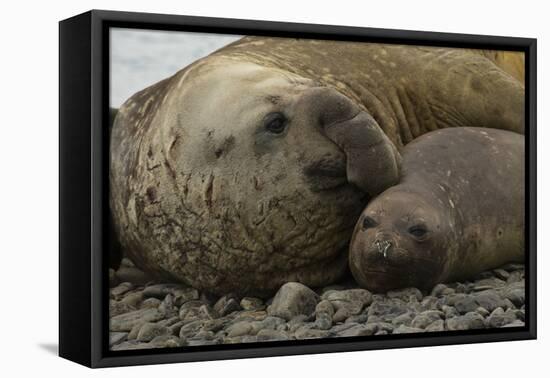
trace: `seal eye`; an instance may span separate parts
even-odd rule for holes
[[[427,230],[424,226],[418,225],[414,226],[412,226],[408,231],[410,234],[419,239],[425,237],[428,231]]]
[[[377,225],[376,221],[372,218],[368,216],[365,216],[363,220],[363,228],[366,229],[374,227]]]
[[[283,114],[279,113],[271,113],[266,116],[264,121],[265,129],[271,133],[280,134],[285,131],[287,124],[287,119]]]

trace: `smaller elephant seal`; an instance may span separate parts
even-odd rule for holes
[[[513,132],[494,129],[462,127],[438,130],[426,134],[410,143],[403,149],[402,172],[399,184],[388,189],[370,202],[359,218],[351,241],[349,263],[353,275],[360,285],[376,293],[404,287],[417,287],[428,290],[437,283],[466,279],[485,270],[492,269],[509,262],[524,261],[524,136]]]

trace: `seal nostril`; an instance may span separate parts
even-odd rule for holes
[[[374,243],[378,251],[378,252],[382,254],[384,258],[387,258],[387,255],[388,251],[392,244],[390,241],[384,240],[376,240]]]

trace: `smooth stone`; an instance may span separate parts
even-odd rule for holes
[[[211,345],[215,345],[220,344],[220,341],[215,339],[189,339],[191,340],[187,340],[187,345],[190,346],[198,346]]]
[[[126,332],[110,332],[109,339],[109,346],[112,346],[120,343],[126,340],[128,335],[128,333]]]
[[[204,325],[205,321],[203,320],[197,320],[184,324],[180,327],[179,333],[179,337],[185,339],[193,337],[193,336],[201,330]]]
[[[245,310],[250,310],[248,311],[255,310],[264,309],[265,307],[263,302],[260,298],[250,297],[243,297],[240,302],[240,306]]]
[[[179,321],[168,327],[169,328],[172,335],[179,336],[181,328],[185,325],[185,322],[181,321]]]
[[[241,310],[241,307],[238,301],[232,296],[225,295],[221,297],[215,304],[213,308],[220,316],[224,316],[233,312]]]
[[[154,322],[163,319],[163,314],[156,309],[152,308],[153,309],[142,309],[119,315],[115,316],[110,319],[110,331],[130,331],[136,324],[150,322]]]
[[[131,312],[136,310],[135,308],[127,304],[120,301],[110,300],[109,303],[109,316],[112,317]]]
[[[341,323],[347,320],[351,315],[351,314],[348,308],[344,307],[342,307],[337,310],[333,316],[332,319],[334,323]]]
[[[260,321],[264,320],[267,316],[267,312],[265,311],[245,311],[238,313],[236,317],[234,318],[232,322],[234,323],[242,321]]]
[[[507,280],[507,284],[511,284],[513,283],[520,282],[524,281],[524,271],[522,270],[511,271],[510,275]]]
[[[358,315],[354,315],[349,317],[344,321],[347,322],[362,323],[366,323],[368,320],[368,316],[365,314],[362,314]]]
[[[373,296],[368,290],[362,289],[350,289],[341,291],[331,290],[326,292],[322,295],[322,299],[330,301],[337,313],[341,309],[346,309],[349,315],[358,315],[363,309],[365,307],[371,304],[373,300]]]
[[[183,340],[173,335],[161,335],[154,338],[154,339],[149,342],[149,345],[154,348],[167,348],[180,347],[184,345],[184,344]]]
[[[156,298],[162,300],[166,295],[171,294],[177,289],[181,289],[183,286],[176,284],[155,284],[146,287],[143,291],[143,295],[147,298],[151,297]]]
[[[140,328],[146,323],[138,323],[132,328],[128,334],[127,339],[128,340],[133,340],[137,339],[137,335],[138,335]]]
[[[445,295],[444,292],[445,290],[449,289],[447,285],[441,283],[436,285],[435,285],[431,291],[430,295],[435,297],[439,297],[440,296]]]
[[[475,299],[478,304],[482,307],[486,309],[491,312],[498,307],[508,308],[508,306],[504,299],[498,295],[498,293],[494,290],[488,290],[475,294]]]
[[[121,266],[131,267],[135,267],[135,265],[129,258],[125,257],[124,256],[121,260]]]
[[[217,332],[221,330],[228,325],[229,321],[228,319],[221,318],[217,318],[219,319],[206,320],[203,326],[203,330],[208,331]]]
[[[443,313],[446,319],[452,318],[458,316],[459,314],[459,313],[456,308],[447,305],[443,305],[442,307],[441,305],[441,310]]]
[[[156,298],[147,298],[141,303],[140,308],[143,309],[158,308],[162,302],[162,301]]]
[[[200,307],[204,305],[205,304],[201,301],[193,300],[195,301],[189,301],[180,306],[179,313],[179,315],[180,319],[185,321],[196,320],[195,318],[198,318],[199,310]]]
[[[127,282],[123,282],[118,285],[110,290],[111,295],[116,298],[120,297],[121,296],[125,293],[129,291],[134,287],[131,283]]]
[[[501,269],[511,272],[512,271],[523,270],[525,269],[525,265],[520,263],[509,263],[501,267]]]
[[[509,278],[510,274],[509,272],[503,269],[496,269],[494,270],[493,271],[494,275],[498,278],[505,281]]]
[[[475,311],[484,317],[487,317],[490,313],[489,311],[482,307],[478,307]]]
[[[355,326],[359,324],[357,323],[343,323],[341,324],[335,325],[335,326],[331,328],[331,332],[338,333],[343,332],[343,331]]]
[[[143,295],[141,291],[136,291],[138,292],[132,292],[125,295],[120,301],[121,302],[126,304],[132,307],[136,308],[140,307],[140,303],[141,303],[143,299]]]
[[[455,330],[459,330],[478,329],[485,328],[484,318],[479,313],[475,312],[469,312],[464,315],[459,316],[452,318],[446,320],[446,328],[453,331]]]
[[[441,319],[444,314],[440,311],[428,310],[416,315],[410,324],[411,327],[424,329],[436,321]]]
[[[402,324],[402,325],[393,330],[393,334],[403,334],[416,333],[420,333],[424,332],[424,329],[411,327],[406,326]]]
[[[419,289],[415,288],[403,288],[405,289],[396,290],[392,290],[387,292],[387,297],[393,299],[395,298],[400,299],[406,302],[409,302],[411,297],[414,297],[416,300],[421,301],[423,297],[422,293]]]
[[[325,299],[326,300],[321,300],[316,306],[315,311],[316,317],[320,314],[326,314],[330,317],[334,316],[335,311],[334,307],[330,301]]]
[[[197,312],[198,318],[211,320],[219,317],[219,314],[208,305],[204,304],[198,308],[198,314]]]
[[[524,282],[515,282],[502,289],[500,293],[503,297],[509,300],[517,307],[521,307],[525,302],[525,291]]]
[[[138,341],[147,342],[153,340],[155,337],[163,335],[170,335],[171,333],[168,327],[162,326],[158,324],[154,323],[146,323],[141,326],[136,338]]]
[[[172,294],[168,294],[161,303],[158,308],[161,312],[165,314],[165,317],[170,318],[178,315],[179,311],[179,310],[174,304],[174,298]]]
[[[445,321],[441,319],[435,321],[423,329],[427,332],[440,332],[445,330]]]
[[[384,302],[376,301],[371,304],[368,309],[367,314],[369,318],[372,316],[377,316],[385,320],[391,320],[396,317],[408,311],[407,307],[405,305],[402,301],[393,299],[395,300]]]
[[[463,314],[474,311],[479,307],[479,305],[475,298],[473,296],[469,295],[457,300],[454,304],[454,306],[459,313]]]
[[[353,326],[338,333],[337,335],[341,337],[369,336],[373,335],[375,331],[375,327],[371,325],[370,325],[357,324]]]
[[[175,315],[177,316],[173,316],[164,320],[162,320],[156,323],[162,326],[169,327],[180,321],[179,316]]]
[[[324,338],[328,337],[330,335],[330,331],[310,328],[306,326],[302,326],[301,328],[297,329],[294,333],[294,337],[299,340],[309,339]]]
[[[257,340],[260,341],[275,341],[288,340],[289,336],[285,333],[277,330],[265,329],[261,329],[257,334]]]
[[[507,324],[514,322],[517,318],[515,313],[512,309],[505,312],[502,308],[499,307],[493,311],[490,315],[487,320],[489,327],[494,328],[498,328],[502,327]]]
[[[520,327],[524,327],[525,325],[524,321],[518,320],[516,320],[512,322],[504,325],[500,328],[505,328]]]
[[[117,279],[121,282],[129,282],[137,286],[141,286],[151,281],[151,277],[141,270],[135,267],[121,266],[116,272]]]
[[[406,313],[400,315],[391,320],[392,325],[396,327],[402,325],[404,325],[409,326],[414,318],[415,316],[414,314],[410,312],[406,312]]]
[[[196,289],[190,288],[180,288],[182,287],[175,289],[172,292],[172,293],[174,297],[174,304],[178,307],[179,307],[186,303],[190,301],[194,301],[199,299],[199,293]]]
[[[332,318],[328,313],[320,313],[316,315],[315,326],[315,328],[323,330],[329,330],[332,326],[333,323]]]
[[[495,277],[491,277],[491,278],[484,279],[476,281],[474,286],[473,289],[475,291],[480,291],[489,289],[493,289],[497,288],[502,287],[505,285],[505,281]]]
[[[130,341],[126,341],[111,347],[111,350],[115,351],[126,350],[134,350],[151,349],[151,345],[148,343],[139,343],[135,341],[137,340],[132,340]]]
[[[319,298],[317,294],[305,285],[295,282],[290,282],[283,285],[276,294],[271,305],[267,308],[267,312],[269,315],[276,316],[289,320],[300,314],[309,315],[314,312]]]
[[[227,334],[229,338],[236,337],[246,335],[251,333],[252,329],[252,326],[250,322],[243,322],[245,321],[233,324],[227,328]]]

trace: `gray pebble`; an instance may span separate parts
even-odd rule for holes
[[[240,302],[240,306],[245,310],[253,310],[264,309],[265,307],[262,300],[258,298],[250,297],[243,297]]]
[[[236,299],[233,295],[225,295],[218,300],[213,307],[214,311],[216,311],[222,317],[235,311],[240,311],[241,307]]]
[[[337,312],[343,308],[349,316],[359,314],[364,308],[372,303],[372,294],[368,291],[364,289],[350,289],[348,290],[336,291],[334,290],[328,291],[323,294],[322,299],[330,301],[336,311]]]
[[[112,346],[120,343],[126,340],[128,335],[128,333],[126,332],[110,332],[109,342],[109,346]]]
[[[162,302],[162,301],[156,298],[147,298],[142,302],[140,307],[141,309],[145,309],[158,308]]]
[[[227,332],[228,337],[235,337],[250,334],[253,329],[251,324],[250,322],[242,321],[244,322],[239,322],[232,325],[228,327]]]
[[[265,329],[261,329],[257,334],[257,340],[260,341],[275,341],[288,340],[289,336],[284,332],[282,332],[277,330]]]
[[[173,289],[172,293],[174,297],[174,304],[178,307],[179,307],[186,303],[186,302],[198,300],[199,298],[199,294],[197,290],[192,288],[180,288]]]
[[[514,322],[517,318],[515,313],[512,309],[505,312],[503,309],[499,307],[494,310],[487,319],[489,327],[494,328],[499,328],[507,324]]]
[[[154,308],[150,309],[147,308],[115,316],[110,319],[110,331],[130,331],[136,324],[150,322],[154,322],[163,319],[164,315]]]
[[[415,316],[414,314],[410,312],[406,312],[406,313],[400,315],[394,318],[393,318],[391,322],[393,326],[397,327],[401,325],[404,325],[409,326]]]
[[[127,282],[123,282],[118,285],[110,290],[111,296],[115,298],[118,298],[130,290],[134,287],[131,283]]]
[[[116,276],[119,282],[129,282],[136,286],[141,286],[151,281],[151,277],[139,269],[134,267],[121,266],[116,272]]]
[[[415,316],[415,317],[410,324],[411,327],[424,329],[436,321],[441,319],[444,315],[441,311],[429,310],[421,313]]]
[[[459,316],[452,318],[446,320],[446,328],[450,330],[458,330],[479,329],[485,327],[484,318],[479,313],[475,312],[469,312],[464,315]]]
[[[319,299],[318,295],[308,287],[302,284],[294,282],[290,282],[283,285],[276,294],[271,305],[267,309],[268,315],[277,316],[289,320],[300,314],[309,315],[314,312]]]
[[[387,292],[387,297],[390,298],[397,298],[407,302],[411,300],[409,299],[413,296],[416,300],[421,301],[423,297],[422,293],[419,289],[415,288],[404,288],[406,289],[394,290]]]
[[[416,333],[420,333],[424,332],[424,329],[417,328],[405,326],[406,325],[400,325],[400,326],[393,330],[393,334],[401,334]]]
[[[441,319],[439,320],[437,320],[432,323],[425,328],[424,328],[426,332],[440,332],[445,330],[445,321]]]
[[[172,335],[168,327],[163,326],[156,323],[146,323],[141,326],[136,338],[136,340],[143,342],[147,342],[153,340],[155,337],[165,335]]]
[[[338,333],[338,336],[343,337],[365,336],[369,336],[374,334],[376,327],[372,324],[367,325],[361,324],[357,324],[353,326],[342,331]]]

